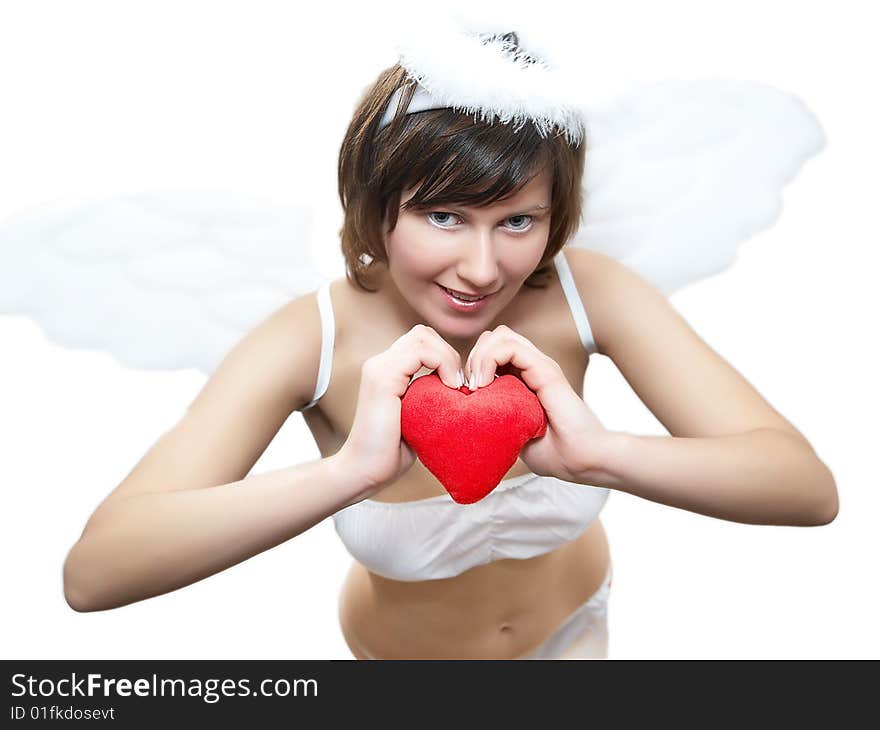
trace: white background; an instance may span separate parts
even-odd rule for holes
[[[768,83],[801,97],[819,118],[829,142],[785,191],[782,216],[774,227],[747,241],[730,270],[673,294],[672,300],[698,333],[804,433],[836,476],[841,508],[836,522],[815,528],[742,525],[671,508],[615,492],[603,512],[615,569],[609,612],[611,658],[878,658],[878,592],[877,366],[877,253],[878,79],[871,71],[879,62],[868,3],[737,2],[571,3],[559,20],[581,32],[599,82],[721,76]],[[326,206],[318,227],[330,253],[338,250],[335,156],[359,92],[395,58],[387,40],[397,8],[387,3],[315,4],[240,2],[49,2],[31,0],[0,5],[0,213],[70,194],[109,194],[160,187],[215,187]],[[93,509],[184,410],[205,382],[195,370],[159,373],[124,369],[105,353],[57,347],[25,316],[0,315],[0,402],[2,613],[0,651],[4,658],[351,658],[337,624],[338,591],[350,561],[329,519],[288,542],[185,589],[113,610],[79,615],[64,602],[60,566]],[[664,433],[607,358],[596,357],[591,366],[584,396],[610,429]],[[293,414],[254,469],[254,474],[320,457],[300,414]]]

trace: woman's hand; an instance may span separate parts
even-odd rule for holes
[[[415,454],[401,436],[401,399],[408,387],[414,374],[424,367],[433,370],[447,386],[457,389],[459,385],[460,357],[457,351],[431,327],[419,324],[398,339],[386,350],[366,360],[362,365],[358,399],[353,425],[348,438],[339,453],[340,460],[361,479],[365,480],[364,499],[400,478],[415,462]]]
[[[609,433],[590,409],[571,387],[559,365],[551,358],[543,353],[530,341],[503,324],[492,331],[486,331],[478,339],[469,355],[465,369],[465,376],[471,384],[479,376],[479,388],[493,382],[498,370],[500,375],[508,372],[521,378],[530,389],[536,393],[547,415],[548,427],[543,437],[529,441],[520,452],[520,457],[533,472],[542,476],[552,476],[568,481],[579,481],[578,477],[599,466]]]

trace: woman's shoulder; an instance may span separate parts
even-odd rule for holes
[[[562,251],[567,261],[574,277],[577,282],[586,281],[587,277],[595,276],[599,270],[618,260],[594,250],[582,247],[566,246]]]
[[[658,328],[662,313],[670,315],[664,319],[672,326],[684,324],[682,319],[677,316],[666,295],[641,275],[618,259],[591,249],[578,248],[567,251],[571,271],[589,318],[599,352],[607,355],[615,349],[615,345],[627,340],[642,338],[645,331]]]
[[[362,289],[344,275],[330,281],[329,288],[330,309],[334,322],[334,335],[337,348],[344,346],[350,342],[355,334],[371,331],[376,335],[383,329],[383,325],[387,320],[387,309],[384,305],[385,298],[380,290],[370,291]],[[363,328],[363,323],[369,323],[369,328]]]
[[[626,304],[627,299],[626,290],[632,286],[632,281],[637,276],[619,260],[595,250],[581,247],[566,247],[564,251],[576,287],[591,327],[595,343],[600,353],[607,353],[607,345],[615,327],[613,321],[614,309]]]

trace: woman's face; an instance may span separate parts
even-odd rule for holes
[[[511,198],[482,208],[467,208],[455,205],[436,207],[426,211],[401,209],[396,227],[385,239],[389,274],[401,295],[426,323],[448,338],[470,340],[482,333],[515,296],[524,281],[536,268],[545,250],[549,236],[552,177],[545,171],[533,178]],[[465,295],[486,296],[478,302],[472,303],[457,299],[443,288]],[[416,189],[412,188],[401,193],[401,204],[410,199]]]

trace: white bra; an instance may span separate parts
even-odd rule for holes
[[[600,513],[609,495],[610,490],[528,473],[503,480],[491,493],[476,503],[461,506],[446,493],[425,499],[400,503],[390,503],[366,499],[342,509],[333,515],[335,529],[350,554],[373,573],[396,580],[417,581],[454,577],[474,567],[502,559],[525,559],[548,552],[581,535]],[[323,344],[315,397],[303,410],[313,407],[326,391],[330,379],[335,327],[328,282],[318,290],[317,297],[322,320]],[[554,259],[561,283],[584,347],[590,354],[597,351],[587,317],[567,261],[561,250]]]
[[[416,581],[454,577],[471,568],[501,559],[525,559],[546,553],[580,536],[600,513],[610,490],[528,473],[504,480],[489,494],[474,504],[460,505],[447,494],[403,503],[389,503],[366,499],[341,510],[333,516],[335,528],[350,554],[372,572],[401,581]]]

